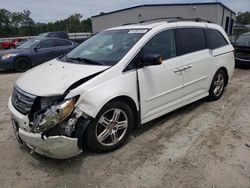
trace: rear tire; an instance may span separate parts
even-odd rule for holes
[[[215,74],[213,79],[209,90],[209,94],[208,99],[211,101],[215,101],[221,98],[221,97],[224,92],[226,84],[226,73],[221,69],[219,69]]]
[[[94,120],[91,122],[86,131],[85,140],[89,149],[93,151],[102,152],[109,152],[114,150],[122,146],[127,140],[131,131],[134,122],[134,118],[132,110],[129,105],[122,101],[113,101],[106,104],[100,111]]]
[[[14,64],[14,69],[18,72],[22,72],[26,71],[31,68],[31,62],[29,61],[30,60],[24,57],[21,57],[17,59],[16,60]]]

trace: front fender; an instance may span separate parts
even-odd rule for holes
[[[137,72],[133,71],[132,72],[126,73],[119,76],[115,78],[103,83],[96,86],[92,86],[91,88],[81,94],[79,93],[80,97],[77,102],[76,106],[85,113],[93,118],[95,118],[98,113],[104,105],[108,102],[113,99],[121,96],[125,96],[130,98],[135,102],[137,110],[139,109],[137,91],[137,82],[136,73]],[[73,91],[74,95],[75,95],[78,94]],[[70,96],[71,91],[68,95]]]

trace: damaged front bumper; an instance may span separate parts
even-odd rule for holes
[[[18,135],[23,143],[24,143],[33,151],[42,155],[44,155],[48,157],[59,159],[65,159],[73,157],[81,153],[83,151],[79,149],[78,144],[78,139],[76,138],[71,138],[64,136],[58,136],[44,137],[43,139],[41,134],[37,134],[26,132],[23,130],[19,128],[18,133]]]
[[[28,117],[22,114],[16,110],[13,106],[11,102],[11,100],[9,100],[8,106],[10,110],[11,114],[12,123],[15,131],[15,134],[19,142],[23,143],[28,146],[31,150],[42,155],[53,158],[60,159],[65,159],[73,157],[81,153],[83,151],[79,148],[78,143],[78,138],[73,138],[65,136],[51,136],[47,137],[43,135],[40,133],[32,133],[30,132],[31,128],[29,126],[29,121]]]

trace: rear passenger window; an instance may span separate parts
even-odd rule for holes
[[[176,55],[175,37],[174,32],[173,30],[168,30],[164,31],[155,35],[154,37],[150,39],[148,43],[144,46],[143,51],[144,54],[158,54],[162,56],[164,60],[173,57],[177,56]]]
[[[219,31],[210,29],[206,29],[205,32],[206,33],[207,45],[209,49],[213,49],[221,47],[227,45],[228,43],[221,33]]]
[[[37,46],[39,46],[41,48],[52,48],[53,46],[53,40],[47,39],[49,40],[44,40],[40,42]]]
[[[206,49],[206,42],[205,37],[204,30],[200,28],[180,28],[182,29],[178,29],[179,39],[178,39],[180,43],[180,54],[192,53],[193,52],[201,50]]]

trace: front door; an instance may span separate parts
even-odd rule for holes
[[[142,50],[142,54],[157,54],[162,55],[163,59],[163,63],[160,65],[148,66],[138,69],[139,88],[140,92],[141,110],[141,116],[142,124],[149,121],[177,108],[177,107],[181,105],[181,101],[183,82],[183,76],[182,71],[180,71],[182,67],[182,63],[176,55],[175,34],[174,30],[167,30],[159,33],[152,37],[148,43],[144,46]]]
[[[54,58],[53,54],[53,50],[54,46],[53,41],[52,39],[47,39],[39,42],[36,46],[35,50],[33,50],[32,57],[32,61],[34,65],[38,65],[45,62],[50,60]]]

